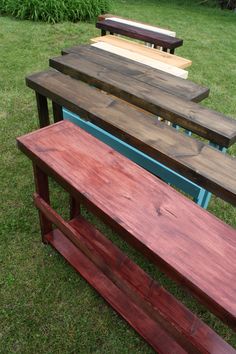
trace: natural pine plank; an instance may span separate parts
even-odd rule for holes
[[[185,58],[174,55],[154,48],[150,48],[142,44],[132,41],[119,37],[111,35],[105,35],[107,36],[102,36],[90,39],[92,43],[102,42],[111,44],[117,47],[124,49],[128,49],[128,50],[148,57],[149,58],[161,61],[167,64],[175,66],[183,69],[188,67],[192,65],[192,61]]]
[[[148,155],[161,162],[210,191],[231,203],[236,205],[236,181],[233,177],[236,170],[236,161],[228,156],[216,150],[201,142],[187,136],[179,133],[174,129],[158,121],[155,116],[114,96],[105,93],[80,81],[74,79],[58,72],[52,70],[32,75],[26,78],[27,85],[31,88],[55,102],[59,105],[77,114],[86,120],[88,119],[97,125],[140,150]]]
[[[150,258],[164,271],[177,281],[189,288],[195,296],[220,318],[234,329],[236,328],[236,285],[235,281],[236,265],[234,261],[236,248],[236,231],[135,164],[75,125],[67,121],[63,121],[18,138],[18,147],[42,169],[58,181],[79,200],[109,224],[124,238]]]
[[[93,56],[89,55],[81,49],[80,55],[72,53],[61,57],[50,59],[50,65],[63,73],[86,82],[140,107],[150,112],[179,125],[217,144],[228,147],[236,141],[236,121],[219,113],[199,105],[195,103],[168,93],[156,87],[152,86],[152,82],[148,83],[139,80],[147,80],[149,77],[148,71],[145,75],[134,71],[134,69],[122,64],[123,58],[116,56],[115,66],[110,60],[106,52],[102,51],[104,55]],[[129,61],[134,65],[142,65]],[[168,75],[166,72],[162,74]],[[180,80],[187,81],[182,79],[178,78]]]
[[[174,37],[176,36],[176,32],[172,31],[171,30],[162,28],[145,23],[132,20],[118,16],[110,14],[105,14],[98,16],[98,18],[99,21],[106,20],[110,20],[119,22],[134,25],[132,26],[137,26],[142,28],[152,30],[152,31],[168,35]]]
[[[105,42],[98,42],[93,44],[92,45],[92,46],[109,52],[126,58],[153,68],[156,69],[163,71],[175,76],[180,77],[184,79],[187,79],[188,75],[187,71],[176,67],[165,63],[155,59],[151,59],[141,54],[135,53],[126,49],[120,48]]]
[[[165,92],[168,92],[192,101],[198,102],[209,96],[209,88],[197,84],[189,80],[185,80],[174,76],[157,69],[149,68],[141,64],[122,57],[123,58],[111,53],[106,53],[99,49],[88,46],[77,46],[65,49],[62,50],[62,54],[71,54],[69,53],[77,54],[81,58],[86,57],[87,61],[89,56],[91,61],[112,69],[113,71],[117,71],[129,78],[135,78],[143,83],[149,84],[151,89],[159,88]],[[177,86],[179,90],[175,90]]]
[[[174,49],[178,47],[183,45],[183,40],[178,38],[159,33],[134,26],[121,23],[110,20],[104,20],[96,23],[96,27],[102,30],[122,35],[147,42],[149,42],[157,46],[160,46],[166,49]]]

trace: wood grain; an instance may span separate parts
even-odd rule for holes
[[[157,323],[189,353],[212,353],[212,348],[214,348],[214,353],[235,353],[234,349],[224,342],[217,334],[194,315],[139,267],[126,256],[110,241],[84,219],[80,217],[71,221],[67,226],[66,235],[100,271],[112,281],[128,298],[135,305],[143,311],[153,321]],[[36,204],[59,228],[66,224],[60,217],[39,198],[36,195],[35,200]],[[54,244],[55,232],[49,234],[45,237]],[[155,350],[160,349],[156,347]]]
[[[130,79],[135,79],[142,83],[149,85],[149,90],[155,90],[156,87],[166,92],[171,93],[195,102],[198,102],[208,97],[209,93],[209,88],[204,87],[188,80],[185,80],[157,69],[150,68],[144,65],[123,57],[122,58],[114,54],[102,51],[101,49],[95,48],[87,45],[85,46],[77,46],[65,49],[62,50],[62,54],[68,54],[73,53],[78,55],[81,59],[85,58],[91,62],[96,63],[102,66],[103,70],[110,69],[124,75]]]
[[[234,261],[236,248],[236,231],[177,192],[173,189],[109,147],[68,121],[63,121],[16,139],[19,148],[45,172],[53,177],[69,192],[110,225],[124,238],[144,254],[150,257],[160,268],[174,279],[186,287],[215,314],[235,330],[236,326],[236,284],[235,280],[236,270],[236,265]]]
[[[168,73],[172,75],[186,79],[187,79],[188,75],[188,71],[178,68],[174,66],[155,59],[149,58],[148,57],[138,53],[135,53],[126,49],[120,48],[111,44],[103,42],[98,42],[91,45],[93,46],[93,47],[101,49],[129,59],[142,64]]]
[[[178,38],[159,33],[134,26],[112,21],[107,19],[96,23],[96,27],[99,29],[126,36],[132,38],[140,40],[151,43],[157,46],[160,46],[167,49],[174,49],[178,47],[183,45],[183,40]]]
[[[192,65],[192,61],[188,59],[165,52],[157,49],[151,48],[137,42],[131,41],[117,36],[105,35],[107,36],[102,36],[90,39],[92,43],[102,42],[111,44],[117,47],[131,51],[134,53],[138,53],[153,59],[158,60],[163,62],[183,69],[188,67]]]
[[[119,72],[119,64],[112,70],[105,62],[105,54],[104,50],[104,63],[93,62],[96,58],[89,59],[89,56],[83,55],[69,54],[61,57],[50,59],[50,65],[63,73],[86,82],[125,100],[161,117],[192,131],[201,136],[217,144],[228,147],[236,141],[236,121],[217,112],[166,92],[161,89],[152,86],[152,83],[148,84],[131,76],[129,68],[126,69],[126,74]]]
[[[212,148],[200,141],[179,133],[175,130],[159,121],[155,116],[114,96],[105,93],[80,81],[74,79],[58,72],[52,70],[35,74],[26,78],[27,85],[37,92],[47,97],[58,104],[77,114],[81,117],[92,122],[143,152],[195,182],[225,200],[236,205],[236,181],[233,177],[236,173],[236,161],[228,156]]]
[[[88,258],[67,238],[58,230],[55,230],[46,236],[47,242],[61,254],[69,263],[107,302],[152,346],[155,351],[164,354],[168,353],[173,354],[187,354],[163,329],[160,325],[149,317],[142,308],[138,306],[121,290]]]

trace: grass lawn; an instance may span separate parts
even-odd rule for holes
[[[89,42],[89,38],[99,35],[93,23],[68,23],[53,25],[16,20],[0,16],[0,144],[1,158],[0,178],[1,184],[0,199],[0,353],[118,353],[153,353],[152,349],[87,285],[56,253],[41,243],[37,213],[32,204],[33,181],[30,162],[16,148],[15,138],[38,127],[35,101],[33,92],[25,86],[24,78],[28,74],[48,68],[48,57],[58,56],[63,47]],[[174,2],[143,0],[115,0],[113,4],[112,12],[146,22],[174,29],[179,37],[184,39],[184,45],[176,53],[193,60],[193,65],[190,69],[189,79],[212,88],[210,98],[204,101],[204,105],[236,118],[236,38],[235,34],[236,14],[205,7],[189,5],[183,1],[179,5]],[[154,267],[127,246],[108,230],[104,230],[112,238],[152,275],[159,278],[162,283],[236,348],[236,336],[180,288],[157,272]],[[213,198],[208,208],[211,212],[236,228],[236,209],[217,198]],[[53,204],[61,209],[64,214],[67,204],[67,195],[57,187],[53,196]],[[105,227],[90,215],[88,215],[103,231]],[[236,155],[236,145],[229,150],[231,155]]]

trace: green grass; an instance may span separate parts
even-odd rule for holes
[[[24,84],[25,75],[48,68],[48,58],[59,55],[61,48],[87,42],[99,33],[93,23],[66,23],[54,25],[15,20],[5,17],[0,17],[0,91],[0,138],[1,160],[0,179],[1,183],[0,210],[0,353],[118,353],[152,353],[152,351],[134,331],[111,310],[99,296],[51,249],[41,244],[37,213],[32,204],[33,181],[30,162],[16,148],[15,138],[38,127],[34,95]],[[231,116],[236,117],[235,75],[236,71],[235,55],[236,51],[235,25],[236,15],[229,12],[189,5],[183,1],[177,6],[175,2],[127,0],[114,2],[113,9],[115,13],[176,30],[179,37],[184,38],[184,46],[177,50],[177,54],[193,59],[193,65],[190,70],[190,79],[211,88],[211,95],[203,104]],[[130,249],[107,229],[109,235],[154,277],[159,276],[163,284],[225,338],[236,348],[236,336],[219,321],[172,282],[166,278],[134,251]],[[235,208],[217,198],[213,198],[208,209],[218,217],[235,227],[236,223],[236,215]],[[68,197],[57,187],[52,197],[54,205],[65,211]],[[92,217],[88,215],[104,232],[104,226]],[[230,149],[230,155],[236,155],[236,145]]]
[[[101,12],[105,12],[109,11],[109,7],[110,1],[108,0],[43,0],[45,1],[37,0],[0,0],[0,12],[20,19],[24,19],[36,21],[42,21],[52,23],[56,23],[65,21],[69,21],[76,22],[80,20],[84,20],[93,19],[97,17]]]

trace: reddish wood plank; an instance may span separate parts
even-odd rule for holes
[[[157,46],[162,46],[163,48],[174,49],[178,47],[183,45],[183,40],[178,38],[159,33],[130,25],[125,24],[108,20],[105,20],[96,22],[96,27],[103,30],[122,35],[147,42],[152,43]]]
[[[104,274],[101,270],[97,267],[75,246],[58,230],[55,230],[46,236],[47,241],[63,256],[76,271],[80,273],[82,277],[86,279],[90,285],[98,291],[102,296],[131,326],[157,351],[164,354],[168,353],[173,354],[182,354],[186,353],[161,327],[161,326],[154,321],[109,279]]]
[[[80,249],[95,265],[101,269],[103,273],[119,287],[137,306],[141,307],[150,318],[160,323],[168,333],[172,335],[176,340],[187,352],[194,353],[213,353],[212,348],[214,348],[214,353],[235,353],[234,349],[227,344],[213,331],[182,305],[171,295],[126,256],[97,230],[81,217],[73,220],[68,224],[46,203],[37,195],[34,198],[36,206]]]
[[[34,164],[33,163],[33,168],[35,184],[36,191],[49,205],[50,203],[49,190],[48,180],[48,176],[40,169]],[[50,221],[39,211],[39,217],[42,240],[44,242],[45,242],[44,237],[45,234],[51,232],[52,230],[52,225]]]
[[[236,268],[235,260],[236,242],[236,231],[213,216],[150,174],[70,122],[64,121],[27,135],[18,139],[19,148],[64,186],[71,193],[79,198],[118,231],[127,240],[156,262],[158,266],[175,279],[187,287],[220,318],[235,329],[236,325],[236,284],[235,280]]]

